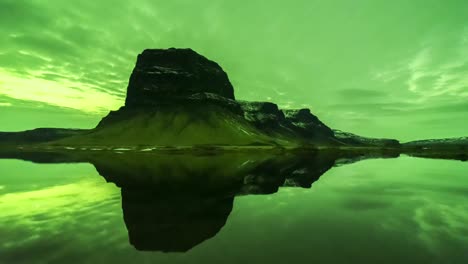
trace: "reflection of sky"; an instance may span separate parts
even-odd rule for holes
[[[391,160],[371,160],[332,169],[308,190],[282,189],[278,194],[266,197],[238,198],[236,205],[242,217],[246,218],[245,212],[251,212],[250,219],[242,222],[259,222],[255,219],[264,219],[270,230],[275,230],[273,235],[265,233],[261,243],[265,243],[286,237],[294,237],[296,241],[283,241],[295,244],[297,248],[293,252],[301,257],[299,248],[310,253],[314,259],[326,259],[338,262],[352,257],[356,260],[368,261],[370,256],[378,263],[413,263],[424,260],[440,263],[456,263],[463,255],[468,258],[468,228],[466,224],[468,220],[468,164],[454,161],[440,161],[406,158]],[[267,231],[255,225],[244,232],[254,234]],[[240,203],[246,204],[251,210],[238,207]],[[232,216],[228,224],[235,224],[236,218]]]
[[[237,263],[242,262],[271,263],[288,261],[292,263],[313,260],[319,263],[361,262],[388,263],[412,263],[432,261],[436,263],[456,263],[467,257],[468,239],[468,180],[468,163],[408,158],[387,160],[370,160],[332,169],[309,189],[283,188],[275,195],[245,196],[236,198],[234,208],[225,226],[216,237],[196,247],[187,254],[144,253],[135,251],[128,243],[128,237],[122,217],[119,190],[112,184],[107,184],[90,165],[84,164],[39,165],[20,161],[0,161],[0,213],[0,262],[30,262],[32,258],[41,262],[102,263],[111,259],[118,263],[138,262],[179,263]]]

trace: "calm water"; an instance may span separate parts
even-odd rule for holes
[[[94,163],[40,164],[18,160],[0,160],[0,263],[468,263],[468,162],[403,157],[392,159],[373,159],[331,168],[330,159],[319,157],[295,164],[293,159],[283,158],[279,161],[272,161],[267,157],[254,158],[240,155],[221,157],[152,157],[147,155],[127,158],[92,158]]]

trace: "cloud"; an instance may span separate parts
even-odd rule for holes
[[[26,78],[16,76],[4,71],[0,71],[0,95],[26,101],[34,101],[51,105],[75,109],[85,112],[94,113],[104,113],[112,109],[116,109],[123,104],[123,98],[103,91],[96,90],[82,83],[75,83],[69,80],[63,79],[59,81],[52,81],[35,77],[31,75]]]
[[[393,85],[403,82],[403,86],[409,92],[406,102],[421,105],[428,105],[444,101],[458,102],[462,101],[466,102],[468,95],[468,28],[463,29],[452,32],[447,32],[440,30],[432,33],[421,43],[419,48],[410,58],[394,63],[395,67],[382,70],[376,70],[372,74],[374,80],[383,83]],[[395,87],[396,93],[401,88]]]
[[[459,56],[455,58],[450,58],[450,60],[442,64],[435,64],[431,61],[434,53],[433,48],[427,47],[415,56],[408,65],[408,69],[410,72],[410,77],[407,83],[409,91],[420,96],[420,102],[424,102],[431,99],[433,97],[443,96],[460,97],[466,97],[466,93],[468,90],[468,77],[467,72],[460,72],[459,69],[467,67],[468,63],[468,56],[464,56],[463,51],[468,49],[468,45],[463,43],[458,48],[460,52]]]
[[[386,97],[385,96],[389,93],[388,92],[376,89],[368,88],[367,89],[361,88],[349,88],[345,89],[342,89],[336,92],[340,95],[348,100],[354,98],[358,100],[379,100]]]

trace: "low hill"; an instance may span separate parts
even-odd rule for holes
[[[37,129],[25,131],[17,132],[0,132],[0,145],[5,144],[21,145],[22,144],[34,144],[48,142],[87,133],[90,130],[76,129],[69,129],[47,128],[37,128]]]

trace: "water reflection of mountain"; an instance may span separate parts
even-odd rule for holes
[[[246,154],[238,155],[231,154],[218,156],[167,156],[154,159],[149,155],[129,156],[118,156],[108,159],[96,158],[93,163],[100,174],[109,181],[118,185],[122,192],[122,206],[126,225],[129,232],[130,243],[140,250],[148,250],[170,252],[184,252],[216,235],[224,225],[232,209],[235,196],[249,194],[267,194],[277,192],[280,186],[299,186],[308,188],[325,172],[333,166],[335,161],[334,156],[313,155],[302,157],[291,155],[284,155],[280,157],[256,155],[252,156]]]
[[[234,198],[239,195],[260,194],[269,194],[277,192],[280,187],[297,187],[308,188],[333,166],[346,164],[368,158],[385,157],[394,157],[399,155],[378,153],[371,154],[355,153],[318,152],[304,153],[285,153],[275,154],[264,152],[234,152],[215,155],[199,155],[136,153],[121,154],[112,152],[76,153],[16,153],[9,158],[18,158],[43,163],[89,162],[93,164],[98,172],[109,182],[116,184],[121,190],[123,215],[128,231],[130,242],[137,250],[171,252],[185,252],[217,234],[225,224],[232,209]]]

